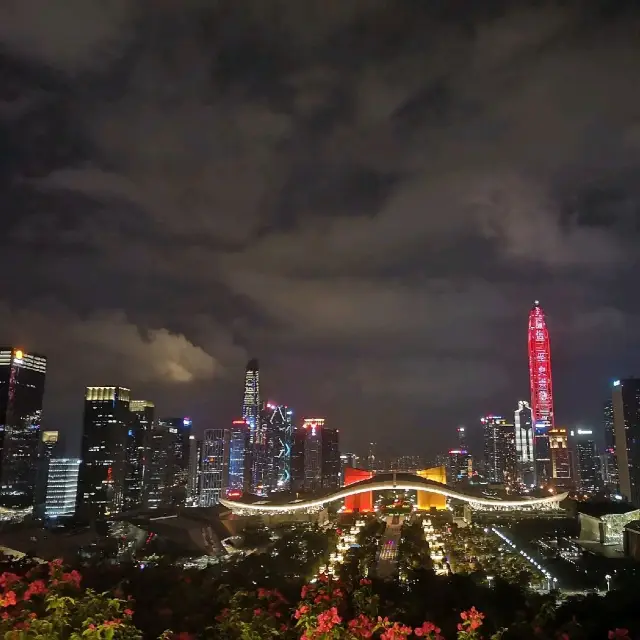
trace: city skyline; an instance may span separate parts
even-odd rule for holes
[[[259,358],[265,370],[264,393],[295,408],[298,415],[323,415],[340,429],[349,450],[362,435],[382,446],[450,448],[449,428],[494,411],[505,415],[528,388],[522,317],[533,300],[541,299],[553,337],[557,424],[599,427],[610,380],[640,373],[640,341],[635,330],[640,307],[628,293],[636,283],[640,153],[637,132],[635,30],[640,8],[633,2],[481,2],[460,10],[455,3],[340,2],[335,10],[323,11],[325,3],[278,1],[270,18],[259,0],[248,0],[242,12],[228,3],[165,3],[153,10],[122,0],[111,14],[100,1],[85,0],[80,13],[54,2],[41,22],[37,0],[22,0],[8,16],[0,12],[0,46],[7,91],[0,100],[0,125],[6,145],[0,170],[0,196],[7,212],[0,266],[9,274],[0,296],[0,331],[7,342],[48,357],[44,426],[78,440],[84,385],[123,385],[162,404],[162,415],[191,415],[199,431],[238,418],[238,381],[249,358]]]

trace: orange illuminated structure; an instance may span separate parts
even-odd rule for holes
[[[419,490],[417,493],[417,508],[420,510],[430,510],[432,507],[440,510],[446,509],[446,496],[431,492]],[[416,472],[419,477],[440,483],[446,484],[446,470],[444,466],[420,470]]]
[[[369,512],[373,511],[373,491],[356,494],[345,497],[345,512]],[[366,470],[348,467],[344,468],[344,487],[360,481],[367,480],[373,477],[373,473]]]

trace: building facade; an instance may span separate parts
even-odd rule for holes
[[[76,508],[76,498],[78,486],[78,477],[81,460],[76,458],[52,458],[49,462],[49,468],[45,501],[44,516],[51,519],[74,516]]]
[[[251,477],[249,461],[250,454],[249,449],[249,424],[243,419],[233,420],[230,430],[229,459],[229,478],[228,487],[237,497],[246,491],[250,491],[250,481]]]
[[[192,433],[192,420],[188,417],[171,417],[162,419],[158,422],[166,427],[168,436],[169,455],[166,480],[165,484],[167,488],[167,501],[172,506],[182,506],[186,504],[188,490],[190,450],[190,437]]]
[[[49,470],[49,464],[52,458],[57,457],[60,452],[61,442],[60,433],[57,431],[43,431],[39,445],[37,464],[37,473],[34,506],[34,514],[39,520],[45,516],[45,508]]]
[[[326,427],[324,418],[306,418],[303,422],[302,429],[304,448],[304,490],[313,492],[325,489],[331,489],[340,487],[340,468],[339,435],[338,430]]]
[[[595,494],[603,485],[600,467],[600,458],[592,429],[578,428],[571,431],[571,436],[573,444],[575,466],[577,473],[577,484],[580,491],[590,495]]]
[[[483,429],[485,476],[490,482],[499,483],[505,483],[514,482],[516,475],[516,449],[514,424],[500,416],[488,415],[481,419]]]
[[[554,427],[554,406],[549,334],[546,324],[545,315],[537,300],[529,314],[528,331],[528,343],[532,417],[534,430],[534,448],[536,459],[536,481],[540,485],[552,480],[551,458],[548,431]]]
[[[144,484],[144,503],[146,508],[151,509],[170,506],[171,502],[172,473],[171,450],[172,439],[169,430],[170,426],[158,420],[153,422],[148,439],[148,464]]]
[[[200,484],[202,453],[202,439],[197,439],[195,435],[191,434],[189,445],[189,487],[187,499],[188,506],[198,506],[200,494]]]
[[[536,482],[535,445],[532,410],[528,402],[524,401],[519,401],[514,415],[515,437],[517,460],[517,478],[519,482],[527,486],[535,486]]]
[[[124,503],[126,464],[127,440],[132,418],[129,410],[130,390],[119,386],[86,387],[83,424],[81,465],[78,480],[78,505],[80,514],[91,519],[105,517],[121,511]]]
[[[155,417],[155,407],[153,402],[145,400],[130,400],[129,407],[132,417],[131,423],[127,433],[126,456],[126,465],[123,510],[131,510],[143,506],[145,499],[145,484],[148,479],[150,458],[150,439]]]
[[[1,347],[0,355],[0,500],[5,507],[27,507],[34,504],[37,478],[37,461],[39,445],[41,440],[41,424],[47,362],[45,356],[26,352],[20,348]]]
[[[559,427],[555,427],[552,429],[548,430],[548,434],[551,458],[552,477],[553,485],[560,490],[567,490],[575,486],[573,474],[573,464],[572,453],[569,447],[567,429]]]
[[[602,470],[603,480],[608,491],[615,494],[619,493],[619,483],[618,464],[616,452],[615,427],[614,418],[613,401],[611,397],[605,402],[603,414],[604,436],[604,444],[605,448],[602,461]]]
[[[640,506],[640,379],[636,378],[621,379],[613,382],[612,400],[614,419],[615,443],[616,456],[618,465],[618,475],[619,487],[621,495],[634,505]]]
[[[268,492],[287,491],[291,490],[291,463],[293,440],[293,411],[288,406],[271,403],[267,403],[263,409],[262,416],[266,438],[266,470],[265,479]]]
[[[228,485],[229,453],[230,433],[229,429],[206,429],[204,435],[202,449],[202,465],[200,495],[200,506],[207,507],[216,505]]]

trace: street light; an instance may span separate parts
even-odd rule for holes
[[[491,588],[493,579],[494,579],[494,576],[487,576],[487,579],[489,584],[489,588]]]
[[[606,574],[605,577],[605,578],[607,582],[607,591],[610,591],[610,585],[612,577],[610,574]]]
[[[557,589],[557,583],[558,581],[556,577],[554,577],[553,580],[553,584],[554,590]]]

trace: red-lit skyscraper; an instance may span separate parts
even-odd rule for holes
[[[532,416],[535,432],[534,443],[536,466],[536,479],[539,484],[551,479],[551,464],[548,431],[554,428],[554,412],[549,335],[545,320],[544,313],[537,300],[534,305],[529,315],[528,332],[528,342]]]

